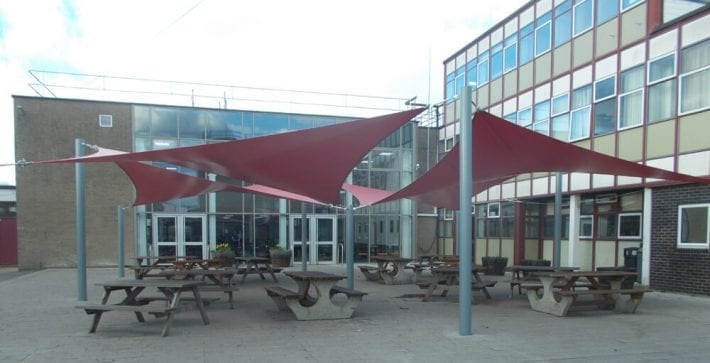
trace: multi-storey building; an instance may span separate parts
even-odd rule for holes
[[[134,193],[130,180],[114,164],[91,164],[86,166],[86,220],[87,262],[89,266],[113,266],[117,260],[117,206],[124,206],[126,245],[126,256],[165,253],[204,257],[219,243],[230,243],[238,254],[246,256],[265,255],[269,247],[278,244],[294,250],[294,259],[301,259],[301,202],[244,193],[220,192],[140,206],[131,207]],[[157,104],[48,97],[14,96],[16,155],[28,161],[50,160],[71,157],[74,153],[74,140],[79,138],[90,144],[123,151],[146,151],[242,139],[351,121],[354,117],[320,115],[306,113],[251,111],[235,109],[175,106],[168,103]],[[30,165],[17,168],[17,204],[20,268],[73,267],[76,260],[74,169],[73,165]],[[364,157],[352,172],[353,184],[382,189],[397,190],[417,177],[417,164],[427,164],[426,136],[424,132],[424,150],[418,150],[417,122],[409,122],[387,137]],[[356,256],[357,261],[368,261],[370,254],[384,252],[412,255],[416,246],[416,206],[410,201],[396,201],[357,210],[354,215]],[[336,206],[308,204],[307,212],[311,263],[340,263],[343,259],[345,210]],[[154,165],[196,176],[241,185],[242,181],[232,180],[173,165],[154,163]],[[368,110],[373,114],[394,113],[397,108]],[[389,99],[390,103],[406,109],[405,100]]]
[[[446,99],[444,124],[439,130],[439,154],[445,153],[455,144],[459,128],[459,100],[453,100],[464,84],[472,84],[474,105],[509,121],[557,139],[612,156],[686,174],[701,176],[710,175],[710,6],[706,1],[660,0],[542,0],[529,2],[444,61]],[[637,252],[641,252],[643,280],[655,288],[706,294],[710,275],[710,187],[697,185],[675,185],[654,180],[610,175],[572,173],[563,175],[563,219],[562,264],[588,269],[629,265]],[[478,258],[488,255],[509,257],[509,264],[524,259],[553,259],[554,173],[542,172],[520,175],[475,196],[475,253]],[[440,212],[439,251],[453,251],[453,212]]]

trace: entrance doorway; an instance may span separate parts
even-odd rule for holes
[[[206,235],[206,215],[187,215],[159,214],[153,216],[152,224],[153,226],[153,255],[158,256],[188,256],[200,259],[208,259],[208,247]]]
[[[307,215],[306,222],[306,238],[308,245],[308,252],[307,261],[312,264],[333,264],[337,262],[337,245],[336,241],[337,231],[337,220],[335,215]],[[302,239],[301,241],[302,221],[300,215],[291,215],[289,225],[291,243],[295,265],[302,261]]]

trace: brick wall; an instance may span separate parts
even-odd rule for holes
[[[651,241],[650,276],[650,286],[655,289],[687,293],[710,295],[710,252],[706,249],[680,249],[676,247],[678,228],[678,206],[684,204],[710,203],[710,187],[694,184],[690,185],[653,188]]]

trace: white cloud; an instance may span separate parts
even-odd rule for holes
[[[408,98],[416,95],[421,102],[442,100],[443,60],[464,46],[492,25],[523,4],[525,0],[487,1],[445,0],[438,1],[366,0],[348,2],[317,0],[290,0],[235,1],[223,0],[102,1],[90,0],[60,1],[22,1],[0,0],[0,19],[6,20],[0,33],[0,72],[3,80],[0,90],[0,163],[13,160],[11,144],[12,102],[8,94],[33,94],[26,85],[30,80],[26,72],[29,68],[144,78],[384,96]],[[9,177],[6,166],[0,169],[0,182],[14,183],[14,170]],[[73,10],[75,20],[65,16]]]

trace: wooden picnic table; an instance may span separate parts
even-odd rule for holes
[[[121,280],[109,281],[95,284],[104,288],[104,295],[100,304],[83,304],[76,307],[85,310],[87,314],[93,314],[94,318],[89,333],[95,332],[103,313],[110,311],[124,311],[133,312],[139,322],[144,322],[143,313],[148,313],[158,317],[167,317],[160,336],[168,336],[174,314],[181,311],[180,303],[183,292],[191,292],[194,297],[195,304],[201,315],[204,325],[210,324],[198,287],[205,283],[201,281],[154,279],[136,279],[134,280]],[[155,288],[164,295],[165,299],[147,298],[139,298],[140,294],[148,288]],[[121,290],[126,293],[126,297],[118,303],[109,303],[111,292]],[[167,304],[162,300],[167,299]]]
[[[441,284],[442,288],[441,297],[445,297],[452,286],[457,286],[459,281],[459,276],[460,270],[458,266],[444,266],[440,267],[435,267],[431,269],[432,277],[430,281],[416,283],[421,288],[425,288],[426,291],[421,301],[429,301],[435,289]],[[496,281],[488,281],[484,280],[480,277],[479,272],[484,267],[477,265],[472,265],[471,271],[472,275],[472,289],[482,291],[486,297],[486,298],[491,299],[489,292],[487,291],[487,287],[493,287],[496,283]]]
[[[242,278],[240,282],[243,283],[248,275],[252,273],[258,273],[262,280],[266,280],[264,274],[265,272],[270,274],[274,282],[278,282],[278,281],[275,275],[275,271],[272,266],[270,258],[262,257],[251,256],[249,257],[235,257],[237,272],[243,274]],[[241,264],[245,264],[245,267],[240,267]]]
[[[298,320],[339,319],[350,318],[366,293],[360,291],[348,289],[335,285],[341,280],[345,279],[345,276],[315,271],[292,271],[283,273],[295,281],[298,286],[298,291],[292,291],[279,286],[266,287],[267,293],[277,305],[280,310],[291,310]],[[338,294],[344,294],[348,299],[343,302],[334,302],[333,297]]]
[[[412,259],[395,256],[373,256],[370,258],[378,264],[377,268],[378,268],[377,272],[382,282],[389,285],[402,284],[410,282],[411,280],[404,272],[406,265],[413,260]]]
[[[179,278],[185,280],[199,280],[207,282],[198,288],[202,291],[220,291],[227,294],[231,310],[234,308],[233,293],[239,290],[237,286],[232,283],[232,279],[237,272],[236,268],[224,268],[214,269],[197,268],[193,269],[165,269],[159,273],[169,279],[174,279]]]
[[[170,255],[166,256],[135,256],[136,265],[130,267],[134,270],[135,278],[137,279],[141,279],[145,277],[159,277],[159,274],[153,273],[157,270],[162,270],[167,268],[171,268],[179,266],[186,266],[188,262],[194,260],[195,256],[181,256]]]
[[[622,282],[629,278],[634,278],[638,275],[634,272],[620,271],[563,271],[559,272],[532,272],[531,275],[539,279],[542,284],[542,296],[538,296],[538,289],[532,288],[527,288],[527,295],[532,309],[558,316],[566,316],[571,306],[594,305],[602,308],[612,306],[616,312],[631,313],[635,312],[645,292],[651,292],[648,288],[642,287],[622,288]],[[589,289],[573,289],[580,278],[589,282]],[[599,282],[601,278],[608,280],[608,285]],[[590,297],[593,299],[586,299],[581,297]]]
[[[512,273],[510,284],[510,293],[509,298],[512,299],[514,287],[518,287],[519,294],[522,294],[521,284],[525,284],[531,287],[531,283],[540,282],[536,277],[532,277],[530,273],[535,272],[555,272],[555,267],[550,266],[528,265],[513,265],[507,267],[506,270]],[[559,271],[574,271],[580,269],[577,267],[560,267]]]

